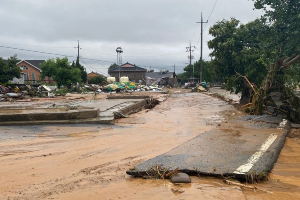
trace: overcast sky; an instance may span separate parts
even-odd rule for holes
[[[87,72],[96,71],[105,75],[110,64],[115,63],[117,59],[116,48],[121,46],[123,50],[122,58],[123,63],[128,62],[147,69],[166,70],[172,71],[175,63],[177,73],[183,72],[184,65],[189,62],[186,50],[190,43],[197,48],[193,53],[195,58],[192,63],[200,59],[200,24],[195,23],[201,21],[201,11],[203,15],[203,21],[209,20],[204,26],[203,49],[203,58],[210,61],[207,43],[212,38],[208,33],[209,27],[220,20],[235,17],[244,24],[261,16],[261,12],[253,9],[253,1],[249,0],[122,0],[2,0],[0,10],[0,22],[1,26],[0,37],[0,57],[6,58],[17,53],[18,59],[45,59],[68,56],[70,62],[75,60],[77,55],[77,41],[80,40],[80,62],[86,67]]]

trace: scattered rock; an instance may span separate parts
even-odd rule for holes
[[[174,174],[171,178],[171,181],[174,183],[191,183],[191,180],[189,175],[185,173],[176,173],[178,174]]]
[[[300,129],[300,124],[291,123],[291,128]]]
[[[180,189],[171,188],[171,191],[174,193],[183,193],[184,191]]]

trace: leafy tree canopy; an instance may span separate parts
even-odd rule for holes
[[[209,33],[215,38],[208,42],[209,49],[214,49],[210,55],[214,57],[214,64],[216,68],[216,73],[218,77],[223,77],[224,81],[228,83],[228,89],[236,88],[236,92],[243,90],[244,84],[242,80],[236,80],[236,72],[247,76],[249,80],[259,86],[267,73],[267,63],[265,62],[270,53],[263,48],[261,41],[268,34],[268,27],[263,24],[259,19],[245,24],[240,24],[239,20],[232,18],[230,20],[222,20],[210,28]]]
[[[86,83],[87,81],[87,72],[86,72],[84,67],[80,64],[79,59],[77,56],[76,62],[75,64],[73,60],[71,67],[73,68],[77,68],[80,69],[81,73],[81,79],[83,83]]]
[[[273,50],[276,49],[277,51],[277,58],[288,57],[292,56],[296,54],[300,54],[300,39],[299,35],[300,25],[300,17],[299,13],[300,9],[300,0],[253,0],[256,9],[263,9],[265,13],[261,19],[262,22],[270,27],[271,34],[269,34],[268,47]]]
[[[178,74],[179,79],[180,79],[184,82],[190,81],[189,79],[193,77],[193,66],[194,68],[194,77],[198,79],[199,79],[200,75],[200,61],[198,61],[194,63],[194,67],[193,65],[187,65],[184,69],[185,72],[180,74]],[[216,76],[215,73],[215,69],[213,63],[209,61],[203,61],[203,80],[207,82],[211,82],[218,81]]]
[[[275,106],[269,93],[273,91],[279,91],[283,94],[281,98],[285,98],[286,106],[279,109],[287,110],[288,117],[296,121],[300,121],[300,99],[290,91],[290,86],[294,86],[300,82],[300,72],[299,68],[300,54],[300,39],[299,35],[300,25],[300,17],[299,13],[300,7],[300,1],[296,0],[253,0],[255,8],[264,10],[264,14],[261,18],[243,25],[237,20],[233,18],[229,21],[225,20],[219,22],[210,28],[210,32],[215,38],[207,43],[209,48],[213,49],[212,55],[215,59],[217,75],[222,76],[226,79],[229,87],[234,88],[238,91],[243,91],[242,96],[247,97],[249,101],[243,101],[247,105],[246,110],[255,114],[261,114],[265,107],[269,105]]]
[[[105,78],[101,76],[97,76],[92,78],[88,81],[89,83],[90,84],[101,84],[102,82],[106,82]]]
[[[8,82],[14,78],[14,77],[19,78],[20,78],[21,69],[17,66],[18,60],[16,55],[9,57],[7,61],[8,62],[4,62],[3,58],[0,57],[0,83],[2,83],[3,84]]]
[[[59,89],[62,85],[63,85],[69,88],[73,84],[77,83],[77,82],[81,83],[82,82],[81,77],[81,71],[79,68],[70,66],[70,64],[67,57],[64,58],[60,59],[61,58],[56,58],[56,60],[52,59],[49,59],[45,61],[41,64],[42,73],[41,74],[41,78],[44,79],[46,75],[47,76],[52,78],[56,83]]]
[[[115,63],[114,63],[110,65],[108,69],[108,74],[110,70],[116,67],[117,67],[119,66]]]

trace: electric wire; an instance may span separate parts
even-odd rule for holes
[[[38,46],[32,45],[18,44],[10,43],[0,42],[0,44],[6,44],[10,45],[25,46],[33,47],[42,48],[74,48],[72,47],[58,47],[44,46]]]
[[[218,1],[219,0],[216,0],[212,10],[209,16],[207,21],[209,21],[210,18],[213,12]],[[204,29],[204,31],[207,25],[206,23]]]
[[[174,55],[184,53],[182,52],[178,52],[176,53],[167,54],[159,55],[124,55],[124,57],[160,57]],[[83,51],[86,51],[95,53],[105,55],[111,56],[115,56],[115,54],[113,55],[114,54],[110,54],[102,53],[98,52],[84,49]]]
[[[58,56],[69,57],[75,58],[78,56],[73,56],[61,54],[46,52],[33,50],[27,49],[18,48],[5,46],[0,45],[0,48],[12,49],[16,50],[25,51],[37,53],[52,55]],[[90,58],[85,58],[83,59],[89,60],[102,62],[109,63],[114,63],[114,62],[103,60],[96,59]]]

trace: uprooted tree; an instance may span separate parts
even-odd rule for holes
[[[261,114],[268,106],[272,106],[280,111],[286,113],[288,118],[294,121],[300,121],[300,98],[295,94],[295,90],[300,82],[300,71],[299,67],[300,55],[300,39],[299,35],[300,25],[300,17],[299,13],[300,7],[300,2],[295,0],[284,0],[280,1],[274,0],[253,0],[256,9],[263,9],[265,13],[261,18],[249,23],[240,25],[239,21],[233,18],[229,21],[225,20],[219,22],[210,28],[210,34],[215,38],[208,43],[209,48],[213,49],[211,56],[215,57],[215,62],[218,66],[216,70],[217,74],[223,77],[229,89],[235,89],[236,92],[242,92],[241,104],[245,104],[246,111],[254,114]],[[280,94],[280,99],[273,100],[271,93],[277,92],[276,95]]]

